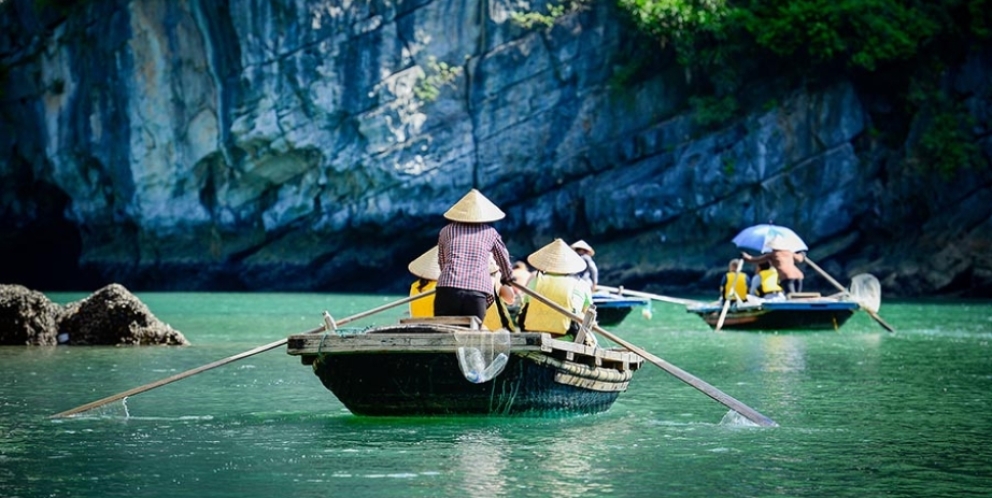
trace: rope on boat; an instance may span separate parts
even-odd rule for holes
[[[594,368],[581,364],[562,361],[547,355],[540,353],[516,353],[521,356],[530,360],[540,365],[548,365],[565,372],[579,377],[606,382],[625,382],[630,380],[633,375],[633,370],[620,371],[609,368]]]

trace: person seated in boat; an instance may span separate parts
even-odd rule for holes
[[[741,271],[743,263],[740,259],[731,259],[728,264],[728,270],[722,278],[720,284],[720,302],[722,306],[724,301],[729,299],[734,302],[738,302],[747,300],[748,292],[748,278],[746,274]]]
[[[761,278],[760,272],[762,268],[761,269],[761,264],[752,264],[753,270],[752,268],[753,273],[749,280],[748,291],[749,296],[756,297],[760,297],[759,292],[760,292]]]
[[[515,288],[502,283],[502,277],[494,260],[490,259],[489,265],[494,291],[495,298],[493,303],[488,307],[483,322],[483,326],[488,329],[493,331],[503,329],[511,331],[517,331],[512,319],[512,316],[507,306],[513,303],[516,296]]]
[[[435,289],[440,272],[437,257],[439,249],[435,246],[408,264],[408,269],[414,276],[419,277],[411,284],[410,297]],[[434,316],[434,304],[435,296],[432,295],[412,301],[409,305],[410,316],[416,318],[430,317]]]
[[[533,273],[524,261],[518,261],[513,264],[513,281],[521,285],[527,285],[527,282],[530,282],[530,278]],[[523,303],[524,293],[525,292],[513,286],[513,302],[510,303],[510,307],[518,311]]]
[[[756,296],[768,300],[782,300],[786,298],[779,282],[779,276],[777,270],[771,266],[770,262],[766,261],[759,264],[757,272],[752,280],[751,287],[751,293]]]
[[[577,274],[579,279],[588,283],[592,292],[597,291],[598,281],[598,268],[593,259],[595,252],[591,246],[582,239],[569,246],[582,258],[586,264],[586,268]]]
[[[767,261],[778,273],[781,285],[788,293],[801,292],[804,274],[795,264],[805,262],[804,254],[789,250],[781,238],[777,237],[769,241],[768,248],[772,251],[755,257],[742,251],[742,258],[749,263],[761,263]]]
[[[533,273],[526,262],[518,260],[513,264],[512,273],[514,277],[514,281],[522,285],[526,285],[529,281]]]
[[[475,316],[483,322],[488,307],[495,299],[494,288],[488,268],[489,257],[493,257],[507,285],[513,280],[508,251],[499,233],[489,223],[502,219],[506,216],[499,208],[477,190],[473,189],[443,214],[449,223],[441,229],[438,239],[438,260],[440,271],[434,305],[434,316]]]
[[[583,315],[592,303],[592,298],[590,288],[574,276],[585,267],[585,261],[573,250],[560,239],[554,241],[531,254],[527,259],[528,263],[538,271],[531,279],[527,287],[539,295],[543,296],[567,310],[578,315]],[[556,338],[568,341],[574,339],[579,327],[573,320],[544,303],[530,296],[525,296],[523,305],[517,320],[522,330],[532,332],[547,332]],[[591,341],[595,341],[591,333],[586,336]]]

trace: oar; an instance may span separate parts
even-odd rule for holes
[[[593,329],[605,337],[647,360],[672,375],[747,418],[760,426],[772,427],[779,426],[776,422],[758,412],[700,379],[654,355],[634,345],[602,328],[598,325],[594,325]],[[515,287],[574,321],[581,324],[584,318],[571,312],[540,294],[516,282],[512,282]]]
[[[630,290],[623,288],[613,287],[601,285],[597,285],[597,288],[605,291],[638,297],[641,297],[658,301],[689,306],[703,304],[702,302],[689,299],[685,299],[666,296],[650,293]]]
[[[288,339],[282,339],[205,365],[147,384],[50,416],[50,418],[57,418],[66,417],[99,407],[115,401],[159,387],[223,365],[266,351],[279,347],[287,343]],[[437,290],[430,290],[425,292],[389,303],[373,309],[336,321],[337,325],[348,323],[397,306],[434,294]],[[325,331],[327,327],[320,327],[304,332],[304,334],[311,334]]]
[[[732,300],[724,295],[724,303],[715,328],[715,332],[719,332],[722,328]],[[737,279],[739,279],[741,270],[743,265],[743,260],[738,260],[735,272],[735,279],[732,285],[734,295],[736,295],[736,287]],[[721,295],[725,291],[721,288]]]
[[[849,291],[822,269],[806,255],[805,261],[815,270],[844,294],[851,295]],[[867,312],[873,319],[889,332],[895,332],[894,328],[883,320],[877,313],[878,312],[867,307],[862,303],[860,301],[859,304],[863,310]]]

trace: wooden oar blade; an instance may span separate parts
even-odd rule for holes
[[[191,376],[241,359],[285,345],[289,339],[282,339],[277,341],[185,371],[175,375],[162,379],[86,404],[50,416],[50,418],[62,418],[76,415],[131,396],[184,379]],[[432,295],[437,291],[431,290],[419,294],[398,300],[337,321],[335,325],[342,325],[403,304]],[[326,325],[302,333],[309,334],[322,332],[327,330]]]
[[[774,421],[709,384],[660,358],[636,346],[595,324],[593,330],[630,351],[636,354],[729,408],[739,413],[760,426],[771,427],[779,426]],[[513,286],[579,324],[583,322],[582,317],[564,308],[557,303],[517,282],[513,282]]]
[[[896,331],[894,328],[884,320],[875,312],[869,309],[863,308],[869,315],[872,318],[880,325],[889,332],[895,333]]]
[[[833,285],[841,292],[851,296],[869,315],[873,319],[887,331],[894,333],[895,329],[881,318],[878,314],[876,310],[872,309],[866,305],[863,301],[859,301],[852,293],[826,272],[806,255],[805,262]]]
[[[775,427],[779,426],[774,420],[760,413],[720,390],[683,370],[652,354],[642,350],[631,349],[628,343],[611,334],[606,333],[605,336],[620,344],[684,382],[757,424],[764,427]],[[595,328],[597,332],[602,333],[606,331]]]
[[[204,365],[123,392],[52,415],[50,418],[61,418],[76,415],[102,406],[115,401],[181,380],[196,374],[278,347],[286,344],[287,338],[265,345]],[[322,327],[306,333],[324,330]]]

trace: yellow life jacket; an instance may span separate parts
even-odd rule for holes
[[[488,307],[485,317],[483,321],[483,326],[488,329],[494,331],[502,329],[513,331],[513,324],[505,304],[499,296],[497,291],[494,303]],[[509,323],[505,327],[500,314],[506,317]]]
[[[748,279],[746,274],[735,272],[728,272],[726,275],[726,281],[724,285],[723,296],[726,299],[735,299],[733,292],[736,291],[736,296],[741,300],[746,300],[748,293],[747,289],[748,283]]]
[[[761,282],[760,289],[761,296],[777,292],[782,292],[783,290],[779,283],[778,272],[773,268],[763,270],[758,273]]]
[[[420,317],[434,317],[434,307],[435,295],[431,295],[410,302],[410,316],[415,318]],[[418,279],[412,283],[410,290],[410,297],[436,288],[437,281],[432,280],[428,280],[426,284],[420,287],[422,279]]]
[[[526,305],[527,309],[522,326],[524,330],[536,332],[547,332],[553,335],[563,335],[567,333],[571,322],[569,318],[536,299],[530,299]],[[573,277],[557,277],[539,273],[534,277],[536,281],[534,290],[541,295],[569,310],[575,312],[582,312],[572,309],[571,298],[576,286],[580,284],[579,280]]]

